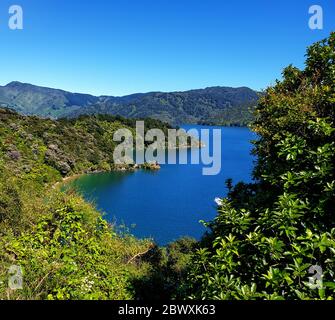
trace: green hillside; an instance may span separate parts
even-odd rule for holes
[[[35,86],[18,82],[13,82],[0,88],[0,106],[11,108],[25,115],[35,115],[54,118],[69,117],[75,117],[85,114],[101,114],[118,115],[129,118],[154,118],[175,125],[187,123],[199,124],[197,123],[232,125],[245,125],[251,122],[253,110],[258,100],[258,93],[248,88],[213,87],[204,89],[181,92],[164,93],[158,92],[131,95],[122,97],[110,97],[106,96],[96,97],[89,95],[71,93],[60,90]]]
[[[283,81],[277,81],[276,85],[267,89],[256,110],[257,118],[253,125],[253,129],[259,136],[254,152],[258,159],[254,173],[255,183],[249,184],[240,183],[233,188],[229,180],[230,195],[219,205],[217,218],[207,225],[210,229],[190,265],[189,276],[185,282],[191,296],[197,299],[243,299],[251,300],[260,299],[286,300],[309,299],[333,300],[335,296],[335,220],[334,216],[335,192],[335,32],[329,38],[313,45],[308,49],[305,69],[301,70],[292,66],[288,67],[283,71]]]
[[[113,161],[114,143],[112,139],[114,132],[121,127],[134,131],[136,121],[110,116],[85,116],[78,119],[58,121],[18,115],[10,110],[0,109],[0,299],[133,299],[136,294],[133,283],[140,277],[145,277],[153,267],[148,263],[138,259],[153,247],[151,241],[140,241],[125,233],[120,235],[119,228],[108,225],[96,209],[70,190],[65,193],[60,191],[56,185],[65,177],[86,172],[117,170]],[[24,273],[24,290],[13,291],[8,288],[8,270],[11,265],[21,265]],[[146,129],[159,128],[166,132],[169,126],[156,120],[146,119]]]
[[[335,193],[335,32],[329,38],[315,44],[308,49],[304,70],[289,66],[283,71],[283,79],[267,89],[257,106],[253,128],[259,137],[254,143],[254,153],[257,157],[253,183],[239,183],[234,186],[231,180],[227,181],[229,196],[218,202],[218,213],[214,221],[207,223],[208,231],[200,242],[189,239],[181,239],[163,248],[159,248],[149,240],[139,240],[107,223],[96,209],[71,190],[62,192],[55,185],[64,177],[83,172],[114,169],[111,156],[114,147],[109,138],[117,128],[124,127],[134,130],[134,120],[108,116],[86,116],[70,120],[52,120],[23,116],[8,110],[0,109],[0,299],[146,299],[151,301],[156,299],[243,300],[335,300],[335,221],[334,217]],[[23,290],[8,289],[8,268],[14,265],[22,267],[24,278]],[[169,126],[156,120],[149,120],[146,128],[157,127],[167,130]]]

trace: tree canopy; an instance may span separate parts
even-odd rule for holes
[[[194,298],[209,299],[331,299],[335,297],[335,220],[334,216],[335,198],[334,194],[335,186],[334,164],[335,160],[335,32],[330,37],[309,47],[306,56],[306,65],[304,71],[289,65],[283,72],[283,79],[267,89],[257,108],[253,130],[260,136],[254,143],[254,152],[258,159],[254,173],[255,182],[251,184],[238,184],[220,206],[215,220],[207,224],[211,231],[203,240],[202,247],[196,253],[187,283],[189,294]]]

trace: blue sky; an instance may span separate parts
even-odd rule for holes
[[[123,95],[136,92],[185,90],[210,86],[247,86],[258,90],[266,87],[280,77],[281,69],[290,63],[302,67],[307,46],[327,36],[335,27],[335,0],[201,0],[36,0],[0,0],[0,36],[1,42],[0,59],[1,63],[0,86],[14,80],[79,92],[112,95]],[[24,31],[8,30],[8,7],[14,4],[22,5],[24,12]],[[320,4],[324,10],[324,30],[309,30],[309,7],[314,4]]]

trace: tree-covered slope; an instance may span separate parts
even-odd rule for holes
[[[252,120],[252,108],[257,104],[258,94],[249,88],[212,87],[206,89],[183,92],[163,93],[158,92],[142,95],[127,103],[115,103],[114,99],[107,99],[94,105],[74,111],[72,115],[73,116],[83,113],[100,113],[117,114],[126,117],[138,117],[142,118],[149,117],[161,120],[172,124],[195,123],[209,123],[231,125],[245,125]]]
[[[206,89],[167,93],[157,92],[142,94],[137,94],[121,97],[111,97],[105,96],[97,97],[89,95],[71,93],[60,90],[41,87],[17,82],[13,82],[0,88],[0,106],[11,108],[23,114],[55,118],[66,117],[75,117],[85,114],[103,114],[118,115],[129,118],[152,118],[161,120],[174,125],[186,123],[210,123],[232,125],[245,125],[252,120],[252,110],[258,99],[258,93],[248,88],[211,87]]]
[[[99,100],[98,98],[90,95],[70,93],[66,91],[42,87],[32,85],[18,82],[12,82],[7,85],[0,88],[0,107],[8,107],[26,115],[33,115],[56,118],[67,115],[69,113],[83,106],[86,106],[95,103]]]
[[[230,191],[230,196],[219,205],[217,218],[209,226],[211,231],[205,238],[190,267],[189,277],[185,283],[191,297],[205,299],[335,299],[335,293],[335,144],[335,32],[329,38],[313,45],[308,50],[305,70],[301,70],[290,66],[283,71],[283,81],[278,81],[274,87],[268,88],[257,108],[257,118],[253,126],[255,132],[259,135],[254,151],[258,158],[254,174],[256,182],[252,184],[239,184]]]
[[[134,284],[151,272],[152,264],[138,259],[145,253],[151,250],[153,244],[147,240],[140,241],[127,234],[120,234],[117,228],[104,221],[101,214],[93,206],[71,191],[61,192],[57,184],[64,177],[79,173],[113,169],[113,152],[115,145],[112,139],[114,132],[121,127],[135,131],[135,121],[109,116],[86,116],[71,120],[52,120],[20,115],[10,110],[0,109],[0,299],[134,299],[137,295]],[[23,275],[23,290],[12,290],[8,285],[9,271],[12,266],[21,268]],[[158,121],[146,119],[146,129],[159,128],[165,131],[170,127]]]
[[[36,117],[20,115],[7,109],[0,109],[0,121],[1,125],[0,130],[0,147],[4,154],[4,160],[8,166],[12,165],[14,170],[20,170],[24,167],[24,172],[29,172],[37,170],[38,164],[43,164],[55,169],[64,176],[92,171],[109,170],[115,167],[113,156],[114,150],[118,143],[113,141],[113,136],[116,131],[120,129],[129,129],[135,135],[136,120],[106,115],[88,116],[84,116],[74,119],[62,119],[58,120],[44,119]],[[168,124],[160,122],[159,120],[145,119],[145,131],[155,128],[161,129],[167,136],[167,131],[171,128]]]
[[[254,172],[255,182],[249,184],[239,183],[234,188],[228,180],[229,196],[218,203],[218,214],[215,220],[207,224],[208,232],[199,244],[189,239],[182,239],[165,248],[158,248],[149,241],[140,241],[128,235],[118,233],[116,228],[107,224],[96,209],[73,192],[60,192],[54,185],[64,176],[92,170],[107,170],[114,165],[110,159],[114,146],[108,142],[117,128],[124,127],[134,130],[134,120],[108,116],[87,116],[76,119],[58,121],[22,116],[8,110],[0,110],[0,299],[159,299],[163,298],[224,299],[335,299],[335,221],[334,217],[335,191],[335,32],[329,38],[313,45],[308,50],[304,71],[289,65],[283,72],[283,80],[268,88],[258,105],[253,128],[259,137],[255,144],[254,152],[258,159]],[[25,283],[22,290],[11,290],[8,286],[8,271],[11,266],[21,266]],[[165,131],[169,127],[156,120],[149,120],[147,128],[160,126]]]

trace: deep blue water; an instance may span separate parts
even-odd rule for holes
[[[164,245],[183,236],[190,236],[199,239],[206,229],[198,222],[202,220],[209,221],[215,217],[216,212],[215,197],[225,197],[227,191],[224,181],[230,177],[236,183],[240,181],[250,182],[253,165],[253,158],[250,153],[252,146],[250,142],[257,137],[247,128],[210,127],[200,126],[182,126],[186,128],[220,128],[222,132],[222,169],[220,174],[215,176],[202,176],[203,165],[162,165],[161,170],[156,172],[138,171],[134,173],[124,172],[107,173],[83,176],[71,183],[74,187],[82,193],[87,200],[94,201],[98,209],[106,213],[106,219],[117,224],[124,224],[130,228],[131,233],[140,238],[152,236],[159,245]],[[196,151],[186,150],[181,150],[189,154]],[[213,145],[209,145],[205,148],[213,149]]]

